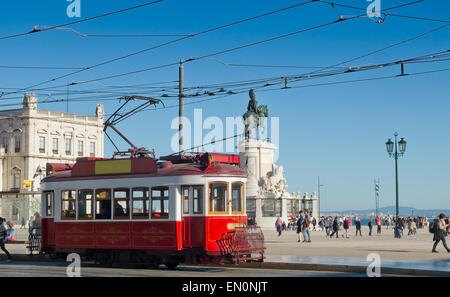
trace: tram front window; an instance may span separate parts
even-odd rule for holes
[[[95,194],[96,204],[96,208],[95,210],[96,214],[95,218],[98,219],[111,219],[111,190],[109,189],[98,189],[100,190],[96,190],[96,196]]]
[[[243,211],[242,206],[243,188],[243,184],[241,183],[233,183],[232,186],[232,212],[237,212],[239,213]]]
[[[75,206],[76,191],[74,190],[63,190],[65,191],[61,191],[61,219],[64,220],[72,220],[76,219],[76,204]]]
[[[227,204],[227,184],[225,183],[211,183],[209,189],[209,211],[212,212],[226,212],[228,211]]]

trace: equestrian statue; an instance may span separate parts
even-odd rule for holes
[[[250,99],[248,105],[247,112],[243,116],[244,123],[245,127],[245,137],[247,140],[250,136],[250,132],[256,127],[256,132],[257,138],[260,126],[263,134],[265,129],[264,124],[264,118],[268,118],[268,110],[267,105],[257,105],[257,103],[253,89],[250,89],[249,94]]]

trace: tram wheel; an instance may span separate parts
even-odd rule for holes
[[[165,263],[166,267],[170,270],[172,270],[176,268],[178,266],[179,262],[178,261],[175,261],[171,262]]]

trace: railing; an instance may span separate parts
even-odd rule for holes
[[[40,247],[41,235],[41,228],[39,227],[35,227],[37,228],[33,228],[29,229],[28,245],[25,247],[30,251],[30,255],[34,254],[33,253],[33,251],[39,251]]]
[[[257,261],[261,263],[264,259],[264,253],[265,249],[264,244],[264,236],[260,227],[254,226],[249,226],[245,227],[236,227],[233,236],[231,243],[231,247],[233,259],[234,263],[238,264],[241,262]]]

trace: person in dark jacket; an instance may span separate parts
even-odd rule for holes
[[[300,210],[299,215],[297,222],[297,231],[296,231],[298,235],[298,242],[302,242],[303,229],[304,223],[303,225],[305,218],[302,210],[301,212]]]
[[[372,223],[372,219],[369,219],[368,225],[369,229],[369,236],[373,235],[372,234],[372,227],[373,227]]]
[[[445,221],[446,217],[444,213],[441,213],[438,218],[434,221],[434,235],[433,237],[434,243],[432,251],[433,253],[437,253],[439,252],[435,250],[439,242],[442,241],[443,244],[448,253],[450,253],[450,249],[448,247],[446,243],[445,237],[447,236],[447,225]]]
[[[5,247],[5,243],[7,239],[8,235],[8,232],[6,228],[6,223],[4,218],[0,218],[0,249],[7,255],[8,259],[8,261],[12,261],[12,257]]]
[[[356,234],[357,237],[358,233],[359,231],[360,236],[362,236],[361,231],[361,222],[359,218],[357,218],[359,217],[355,218]]]
[[[402,220],[398,217],[395,218],[394,227],[394,237],[400,239],[402,237],[403,225]]]
[[[333,222],[333,223],[332,227],[333,231],[330,235],[330,238],[332,238],[334,234],[336,234],[336,238],[339,238],[338,234],[339,228],[339,226],[338,217],[336,216]]]

